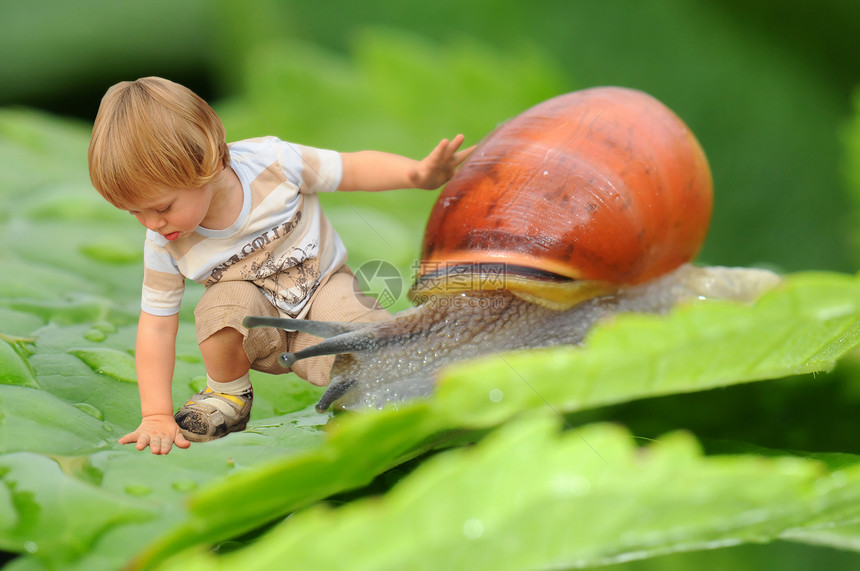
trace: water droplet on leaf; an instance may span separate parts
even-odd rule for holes
[[[99,420],[104,420],[104,415],[102,411],[91,405],[87,403],[75,403],[73,406],[79,410]]]
[[[117,380],[125,382],[136,383],[136,372],[134,358],[127,353],[113,349],[98,347],[94,348],[71,350],[69,353],[79,358],[96,373],[107,375]]]
[[[172,483],[171,487],[175,490],[179,492],[189,492],[196,489],[198,487],[198,483],[192,480],[179,480]]]
[[[103,331],[93,328],[95,329],[91,329],[85,333],[84,338],[89,341],[96,342],[101,342],[105,340],[107,336]]]

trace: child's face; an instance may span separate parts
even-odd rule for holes
[[[136,217],[143,226],[160,234],[168,240],[172,241],[191,234],[202,222],[209,211],[212,198],[211,187],[205,186],[200,188],[171,190],[165,191],[161,196],[151,199],[146,199],[128,206],[127,210]]]

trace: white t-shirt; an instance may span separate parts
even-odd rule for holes
[[[156,232],[147,230],[144,254],[144,275],[141,308],[148,313],[161,316],[172,315],[179,311],[186,278],[208,286],[223,280],[241,280],[254,282],[275,306],[288,316],[301,317],[307,312],[307,301],[322,279],[346,262],[346,249],[338,235],[325,217],[315,193],[335,190],[340,182],[342,165],[339,153],[288,143],[271,136],[230,143],[231,166],[241,181],[244,197],[241,213],[233,225],[221,231],[199,227],[190,235],[171,242]]]

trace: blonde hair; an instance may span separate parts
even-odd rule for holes
[[[94,124],[88,155],[90,177],[93,185],[105,199],[118,208],[124,208],[140,199],[156,198],[168,190],[202,187],[215,178],[230,162],[224,126],[210,106],[188,88],[162,78],[148,77],[131,82],[121,82],[111,87],[103,97]]]

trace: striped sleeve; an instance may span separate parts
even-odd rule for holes
[[[339,186],[342,174],[342,162],[340,153],[330,150],[320,149],[299,145],[294,145],[300,152],[302,163],[299,191],[304,194],[335,191]]]
[[[174,259],[156,239],[147,232],[147,238],[144,249],[144,272],[141,303],[141,309],[147,313],[158,316],[166,316],[178,313],[180,308],[185,286],[185,278],[179,271]]]
[[[234,142],[230,144],[231,154],[234,160],[250,173],[250,181],[267,171],[276,169],[290,185],[303,194],[335,191],[339,185],[342,175],[342,161],[340,153],[336,151],[316,148],[284,141],[273,136]]]

